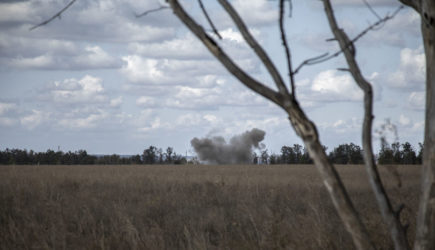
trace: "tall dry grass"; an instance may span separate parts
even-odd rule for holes
[[[0,249],[353,249],[352,242],[340,221],[314,167],[305,166],[0,166]],[[391,249],[392,245],[381,219],[362,166],[338,166],[339,171],[375,242],[383,249]],[[390,167],[380,169],[395,206],[402,202],[407,206],[402,213],[402,221],[410,223],[409,238],[413,237],[419,186],[419,166]]]

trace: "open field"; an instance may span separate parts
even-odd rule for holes
[[[309,165],[245,166],[194,166],[190,165],[176,166],[132,166],[0,166],[0,249],[353,249],[352,242],[340,221],[314,167]],[[362,166],[338,166],[338,170],[374,240],[383,249],[391,249],[392,245],[381,219]],[[415,216],[418,202],[420,166],[390,166],[388,171],[384,165],[381,172],[394,205],[405,204],[401,219],[410,224],[408,236],[411,241],[414,236]]]

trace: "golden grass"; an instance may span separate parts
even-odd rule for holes
[[[310,165],[244,166],[240,165],[226,166],[143,166],[0,166],[0,249],[353,249],[352,241],[344,229],[320,180],[316,169]],[[338,166],[338,170],[374,240],[383,249],[391,249],[392,245],[381,219],[362,166]],[[388,166],[380,169],[395,206],[403,202],[406,206],[402,214],[402,220],[410,224],[408,239],[413,240],[416,209],[418,204],[420,166]]]

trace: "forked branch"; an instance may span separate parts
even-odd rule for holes
[[[343,29],[339,28],[334,15],[330,0],[323,0],[324,5],[329,24],[335,38],[338,42],[349,67],[349,71],[357,84],[364,93],[364,118],[362,130],[362,141],[364,153],[365,166],[371,186],[377,200],[378,205],[384,220],[389,230],[396,249],[400,250],[410,249],[407,239],[405,230],[395,212],[392,206],[388,196],[385,190],[376,165],[372,145],[372,134],[373,106],[373,92],[371,84],[363,77],[355,58],[355,48],[352,46],[353,50],[349,49],[349,39]],[[360,37],[365,33],[361,33],[358,37]]]
[[[265,51],[251,34],[243,21],[237,12],[227,0],[218,0],[221,5],[230,16],[237,27],[241,33],[244,39],[257,55],[260,59],[268,71],[275,83],[280,93],[284,95],[289,95],[288,90],[281,76],[273,63]]]
[[[220,39],[222,39],[222,38],[215,26],[208,14],[202,2],[202,0],[198,0],[199,4],[200,7],[203,13],[212,29],[213,33]]]
[[[357,249],[375,249],[365,227],[355,209],[337,172],[334,167],[329,161],[319,139],[316,127],[307,117],[295,99],[289,94],[276,69],[263,50],[256,42],[249,33],[244,23],[240,18],[237,13],[227,1],[223,0],[218,0],[234,21],[241,32],[246,41],[260,58],[273,77],[280,92],[275,92],[264,85],[254,80],[239,68],[235,64],[205,32],[203,28],[194,21],[184,10],[177,0],[168,0],[175,14],[197,37],[218,60],[235,76],[247,87],[265,97],[275,103],[287,112],[290,121],[297,134],[302,138],[317,168],[338,213],[348,231],[351,235]]]
[[[339,50],[332,54],[327,53],[305,60],[300,64],[296,68],[293,74],[297,74],[304,66],[318,64],[332,59],[338,56],[346,50],[354,50],[353,45],[357,41],[365,35],[371,30],[375,30],[379,27],[384,24],[389,20],[393,19],[403,8],[401,4],[392,14],[388,14],[374,23],[370,25],[362,31],[352,39],[349,39],[346,35],[347,41],[344,47],[340,47]],[[333,41],[337,38],[333,39],[329,39],[326,41]]]

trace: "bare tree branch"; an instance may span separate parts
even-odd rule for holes
[[[245,40],[254,51],[263,63],[266,68],[272,77],[280,93],[284,95],[289,95],[288,90],[281,76],[276,68],[266,53],[251,34],[239,15],[227,0],[218,0],[222,6],[230,16],[238,28]]]
[[[212,21],[209,16],[202,2],[202,0],[198,0],[200,8],[202,9],[202,11],[210,25],[213,31],[219,39],[223,39],[222,38]]]
[[[283,104],[283,96],[280,94],[252,78],[248,75],[233,62],[212,38],[206,33],[204,29],[193,20],[184,10],[179,3],[175,0],[169,0],[170,3],[175,15],[196,35],[207,48],[222,64],[226,69],[238,79],[246,86],[251,89],[280,106],[284,105]]]
[[[331,165],[320,142],[316,127],[306,116],[295,99],[287,92],[282,93],[273,91],[262,84],[254,80],[241,71],[210,37],[205,33],[204,29],[193,20],[184,10],[179,4],[177,0],[168,0],[175,14],[202,42],[215,57],[235,76],[246,86],[283,108],[287,113],[292,126],[304,142],[313,160],[330,195],[334,205],[347,230],[351,234],[357,249],[374,249],[373,243],[368,235],[367,231],[362,222],[354,207],[338,174],[333,165]],[[242,20],[237,18],[237,13],[231,13],[232,18],[237,20],[237,25],[241,27],[241,32],[246,34],[247,30]],[[253,50],[261,54],[255,44],[253,44]],[[252,43],[249,33],[246,40]],[[220,0],[225,7],[226,1]],[[231,9],[224,8],[228,11],[235,11]],[[269,59],[266,64],[271,63]],[[277,86],[281,85],[278,81]],[[264,58],[261,58],[264,64]]]
[[[141,18],[139,17],[145,16],[150,13],[160,11],[165,9],[169,9],[171,7],[167,6],[161,6],[159,7],[154,9],[148,10],[140,14],[135,14],[136,19],[137,18]]]
[[[372,14],[378,18],[378,20],[381,20],[381,18],[378,14],[367,1],[368,0],[363,0],[363,1],[366,6],[370,11]]]
[[[75,3],[76,0],[72,0],[72,1],[68,3],[65,7],[53,16],[47,20],[32,27],[28,30],[33,30],[41,26],[45,25],[49,23],[56,18],[61,18],[61,14],[67,10],[71,5]]]
[[[339,28],[334,15],[332,7],[329,0],[323,0],[325,11],[327,15],[330,27],[333,33],[335,38],[339,43],[341,49],[344,53],[350,71],[358,86],[364,91],[364,109],[365,111],[362,132],[362,140],[364,153],[365,165],[371,186],[377,200],[378,205],[384,220],[389,230],[395,246],[395,249],[410,249],[406,236],[406,233],[400,221],[392,207],[391,203],[382,183],[375,161],[372,145],[372,121],[374,117],[373,114],[373,92],[371,84],[363,77],[355,58],[355,51],[350,49],[349,48],[349,39],[343,29]],[[361,34],[356,37],[361,37]]]
[[[350,41],[347,37],[348,41],[345,47],[344,48],[340,48],[339,50],[332,54],[326,53],[319,56],[308,59],[304,61],[299,65],[298,66],[293,73],[294,74],[298,73],[304,66],[318,64],[329,60],[334,58],[338,56],[346,50],[354,50],[354,43],[357,41],[370,31],[375,29],[389,20],[393,18],[403,9],[403,5],[401,5],[391,14],[387,14],[385,17],[370,25],[351,40]],[[337,39],[335,39],[329,39],[326,41],[333,41]]]
[[[420,13],[421,11],[421,0],[398,0],[403,4],[413,8],[414,9],[418,12]]]
[[[301,63],[298,67],[294,70],[293,75],[297,74],[302,67],[306,65],[313,65],[319,63],[319,59],[320,60],[328,56],[330,54],[326,52],[327,53],[322,54],[318,56],[307,59],[302,62]]]
[[[419,208],[417,220],[417,231],[414,246],[415,250],[431,250],[435,249],[435,39],[435,0],[414,0],[412,1],[404,1],[413,3],[422,20],[421,31],[423,39],[425,59],[426,63],[426,75],[425,79],[426,89],[425,118],[424,144],[422,174],[422,179]]]
[[[293,70],[292,69],[291,56],[286,37],[285,32],[283,19],[284,13],[284,0],[280,0],[279,9],[279,24],[281,36],[282,44],[283,44],[286,55],[287,64],[288,68],[288,74],[290,79],[291,93],[294,97],[295,99],[296,97],[295,86]],[[290,3],[291,5],[291,0]]]

